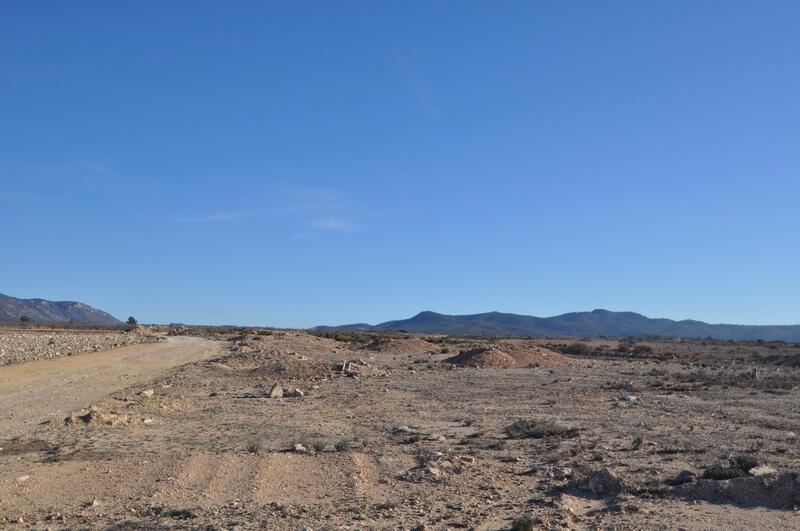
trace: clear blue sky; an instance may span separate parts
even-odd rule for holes
[[[123,318],[133,314],[143,321],[305,326],[408,317],[423,309],[459,314],[496,310],[545,316],[600,307],[668,317],[739,323],[800,323],[800,63],[800,3],[793,1],[584,1],[566,2],[134,2],[4,2],[0,10],[0,292],[16,296],[85,301]]]

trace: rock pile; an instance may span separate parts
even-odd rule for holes
[[[113,348],[157,341],[157,337],[137,332],[51,332],[0,332],[0,366],[7,364],[21,362],[47,359],[84,353],[108,350]]]

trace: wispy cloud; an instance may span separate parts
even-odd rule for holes
[[[261,216],[263,212],[247,211],[229,211],[227,212],[213,212],[201,215],[187,216],[158,216],[152,217],[152,219],[182,223],[212,223],[225,222]]]
[[[101,162],[95,161],[84,161],[80,163],[81,167],[94,173],[103,174],[108,174],[112,173],[111,167]]]
[[[312,220],[309,224],[310,227],[323,231],[343,233],[347,234],[355,232],[356,228],[351,222],[345,219],[333,217],[323,218],[324,219]]]
[[[308,231],[347,234],[351,234],[358,231],[358,226],[354,219],[355,212],[359,210],[357,204],[346,194],[340,191],[319,188],[299,187],[287,187],[279,194],[283,200],[283,205],[276,209],[276,214],[295,219],[301,225],[300,229],[304,229]]]
[[[209,209],[197,212],[201,206],[195,205],[195,212],[171,213],[148,216],[152,220],[175,223],[196,224],[206,224],[232,222],[257,218],[265,218],[269,224],[274,224],[276,229],[287,230],[296,237],[311,238],[319,237],[325,234],[352,234],[361,230],[356,218],[360,208],[348,195],[340,191],[313,187],[300,187],[293,186],[274,189],[266,196],[262,207],[255,209]],[[250,197],[246,199],[250,206],[258,198]]]

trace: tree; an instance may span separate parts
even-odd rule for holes
[[[127,323],[130,325],[135,325],[139,322],[132,316],[131,316],[127,319]]]
[[[26,323],[31,321],[30,317],[26,315],[22,315],[20,318],[20,321]]]

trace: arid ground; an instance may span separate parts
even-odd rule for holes
[[[800,431],[800,346],[777,343],[526,339],[502,340],[330,333],[330,338],[285,330],[185,328],[140,330],[152,342],[47,359],[35,351],[52,345],[35,334],[2,338],[20,360],[0,368],[0,527],[11,529],[478,529],[800,529],[800,483],[797,435]],[[101,344],[129,345],[118,331]]]

